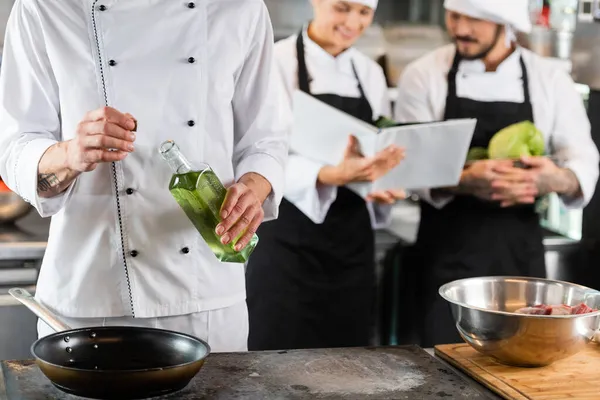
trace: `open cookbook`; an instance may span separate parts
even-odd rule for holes
[[[328,165],[337,165],[342,161],[349,135],[353,135],[358,139],[361,153],[365,156],[372,156],[392,144],[405,148],[405,157],[399,165],[377,181],[354,183],[346,185],[365,199],[370,192],[381,190],[400,189],[412,190],[454,186],[458,184],[465,163],[476,124],[476,119],[460,119],[438,122],[411,124],[381,128],[358,119],[323,102],[297,89],[293,97],[294,125],[290,146],[291,152]]]

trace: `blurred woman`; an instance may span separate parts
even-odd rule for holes
[[[277,220],[263,223],[258,232],[260,242],[250,259],[247,268],[247,288],[250,329],[248,350],[261,350],[361,346],[369,345],[374,292],[374,228],[388,223],[391,205],[404,194],[400,191],[372,192],[367,201],[344,186],[350,183],[376,180],[396,166],[403,157],[403,149],[391,147],[370,158],[364,157],[358,152],[356,139],[350,136],[344,159],[339,165],[325,165],[292,152],[287,168],[286,189]],[[381,116],[390,116],[391,107],[383,70],[378,64],[351,47],[372,22],[377,0],[312,0],[314,18],[300,33],[276,43],[276,59],[291,103],[294,91],[299,89],[328,104],[371,124]]]

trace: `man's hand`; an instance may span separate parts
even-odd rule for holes
[[[581,189],[577,178],[571,170],[558,167],[552,160],[547,157],[522,157],[521,162],[530,168],[526,169],[511,167],[503,167],[498,170],[500,174],[500,178],[494,182],[494,199],[500,201],[502,206],[506,207],[518,204],[534,204],[536,196],[542,196],[552,193],[556,193],[573,197],[581,196]]]
[[[67,153],[67,166],[72,170],[82,172],[94,170],[98,163],[121,161],[130,153],[134,151],[134,145],[135,135],[133,131],[136,127],[135,119],[128,114],[124,114],[110,107],[104,107],[88,113],[77,127],[77,136],[68,142]]]
[[[498,170],[512,165],[512,161],[508,160],[481,160],[475,162],[463,172],[459,186],[451,190],[452,193],[465,194],[473,195],[481,199],[490,201],[493,200],[493,183],[499,176]]]
[[[407,199],[406,192],[400,189],[398,190],[377,191],[368,195],[367,201],[372,202],[391,205],[395,203],[399,200]]]
[[[530,170],[515,167],[512,165],[498,168],[499,177],[492,183],[493,191],[492,199],[499,202],[502,207],[509,207],[518,204],[534,204],[536,198],[540,193],[538,186],[536,184],[535,174]]]
[[[99,162],[121,161],[133,150],[133,143],[135,136],[131,131],[136,129],[135,119],[129,114],[124,114],[112,108],[104,107],[97,110],[89,112],[78,126],[75,138],[68,141],[60,142],[50,147],[43,155],[38,165],[38,193],[40,197],[48,198],[56,196],[65,191],[76,178],[83,172],[94,170]]]
[[[350,136],[344,155],[343,160],[336,166],[327,166],[321,169],[318,177],[320,182],[329,185],[338,186],[342,186],[352,182],[371,182],[378,179],[397,166],[404,157],[404,149],[394,146],[390,146],[372,157],[364,157],[359,150],[358,145],[358,141],[355,136]]]
[[[524,157],[521,161],[526,165],[530,167],[529,171],[534,175],[534,179],[540,195],[545,195],[551,193],[555,193],[574,198],[579,197],[583,195],[579,181],[574,172],[567,168],[559,168],[552,160],[547,157]]]
[[[241,177],[237,183],[229,187],[226,198],[221,209],[221,215],[222,221],[216,228],[216,232],[221,238],[221,242],[226,245],[235,240],[239,235],[243,233],[237,242],[234,248],[236,251],[240,251],[246,247],[262,222],[264,217],[264,212],[262,206],[264,202],[271,192],[272,188],[270,184],[265,178],[258,174],[254,173],[248,173]]]

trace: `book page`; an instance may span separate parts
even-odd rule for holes
[[[351,189],[364,197],[370,192],[375,190],[404,189],[408,190],[425,189],[453,186],[458,184],[466,159],[476,123],[476,119],[463,119],[432,123],[389,128],[384,130],[377,135],[376,149],[382,149],[394,143],[405,148],[405,159],[395,168],[382,178],[371,184],[365,183],[350,185]]]
[[[293,108],[294,114],[294,125],[290,145],[290,150],[305,157],[330,165],[336,165],[341,162],[351,134],[359,139],[361,150],[370,153],[374,152],[375,148],[378,129],[371,125],[339,110],[301,91],[295,91]]]

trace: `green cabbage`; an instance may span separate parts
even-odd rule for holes
[[[484,148],[478,147],[474,147],[469,150],[467,157],[467,161],[470,161],[483,160],[488,158],[488,150]]]
[[[490,159],[517,159],[523,156],[539,156],[544,155],[545,149],[544,138],[541,132],[536,128],[534,124],[528,121],[524,121],[509,126],[497,132],[491,140],[488,147],[488,155]]]

